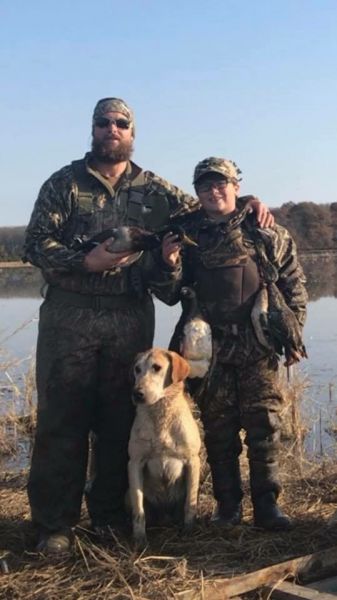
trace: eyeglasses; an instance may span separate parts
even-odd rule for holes
[[[199,185],[197,183],[196,188],[197,193],[205,193],[210,192],[213,188],[220,192],[225,190],[227,186],[232,181],[225,179],[224,180],[218,181],[212,181],[203,183]]]
[[[130,128],[131,124],[129,120],[121,118],[117,119],[114,119],[106,117],[100,117],[94,120],[95,127],[96,126],[100,128],[105,128],[111,125],[115,125],[117,128],[126,130]]]

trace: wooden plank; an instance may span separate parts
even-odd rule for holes
[[[297,584],[284,581],[276,586],[275,588],[267,586],[265,589],[271,593],[271,598],[277,600],[336,600],[336,596],[332,594],[326,593],[321,592],[315,589],[309,587],[297,585]]]
[[[5,268],[11,268],[9,269],[18,268],[25,268],[29,267],[30,268],[34,268],[32,267],[34,266],[29,263],[24,263],[20,261],[0,261],[0,269]]]
[[[231,578],[225,578],[209,580],[204,579],[202,592],[197,592],[194,590],[188,590],[176,594],[177,600],[224,600],[238,596],[261,587],[268,586],[272,586],[279,581],[288,578],[300,577],[302,581],[307,581],[320,578],[328,574],[337,573],[337,547],[333,547],[326,550],[299,557],[252,572]]]
[[[319,591],[324,591],[328,592],[332,594],[337,594],[337,576],[333,576],[335,577],[330,577],[317,581],[315,581],[310,583],[310,587]]]

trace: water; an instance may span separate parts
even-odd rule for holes
[[[316,263],[304,264],[308,279],[308,286],[310,301],[308,307],[308,317],[304,332],[304,340],[310,360],[304,361],[297,367],[302,375],[306,376],[310,385],[306,393],[304,411],[313,423],[313,430],[307,439],[306,447],[311,454],[328,453],[335,449],[335,434],[332,427],[337,424],[337,330],[336,265]],[[21,285],[16,274],[15,284],[2,285],[0,293],[0,333],[1,365],[5,366],[0,375],[0,415],[13,407],[20,410],[20,393],[13,393],[13,381],[18,385],[18,392],[23,389],[25,376],[34,359],[37,334],[39,308],[41,301],[38,290],[38,285]],[[156,301],[156,329],[155,344],[166,348],[180,313],[180,306],[168,307]]]
[[[323,297],[318,300],[310,302],[308,308],[308,315],[304,337],[305,343],[308,351],[309,359],[301,364],[300,370],[307,375],[310,386],[306,393],[305,406],[306,413],[313,424],[313,431],[307,441],[307,449],[314,454],[331,453],[335,448],[336,436],[333,431],[337,424],[337,321],[336,317],[337,311],[337,297]]]
[[[2,315],[0,327],[0,346],[2,353],[2,360],[11,361],[15,361],[15,368],[21,367],[26,368],[28,363],[34,358],[36,345],[39,311],[39,307],[41,303],[41,298],[37,297],[30,298],[30,297],[21,298],[13,297],[0,298],[0,314]],[[161,303],[156,301],[156,325],[155,345],[164,347],[168,345],[174,327],[179,317],[180,309],[179,305],[172,307],[168,307]]]

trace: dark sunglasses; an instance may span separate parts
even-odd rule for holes
[[[226,178],[219,180],[214,180],[206,181],[198,185],[196,182],[195,188],[197,193],[206,193],[210,192],[213,188],[220,192],[225,190],[227,186],[231,181],[230,179],[224,179]]]
[[[129,120],[121,118],[117,119],[115,119],[104,117],[100,117],[94,120],[95,127],[96,126],[100,128],[105,128],[112,124],[116,126],[117,128],[126,130],[130,128],[131,124]]]

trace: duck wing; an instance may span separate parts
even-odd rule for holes
[[[257,338],[260,344],[270,350],[273,348],[270,338],[268,326],[268,308],[269,304],[268,297],[268,292],[267,288],[264,284],[257,294],[254,303],[251,313],[251,319],[254,331]]]
[[[273,282],[268,285],[268,299],[269,303],[268,312],[268,324],[271,335],[284,349],[286,355],[293,351],[299,352],[303,357],[307,357],[306,350],[302,338],[301,327],[294,313],[287,304],[281,292]]]

